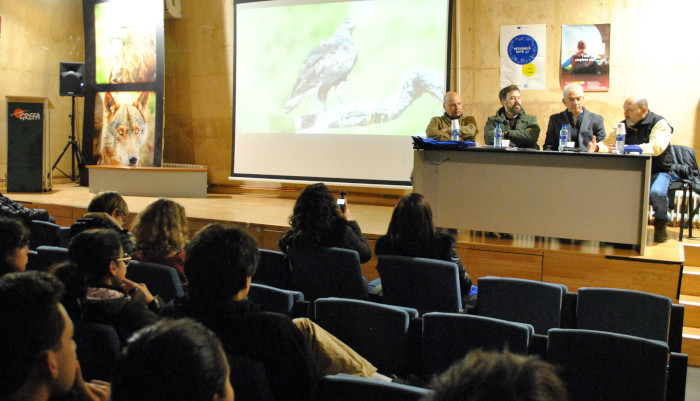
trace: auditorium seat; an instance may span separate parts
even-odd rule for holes
[[[405,374],[409,363],[409,356],[411,335],[410,328],[412,319],[418,318],[418,311],[414,309],[381,304],[360,300],[336,298],[319,298],[314,303],[314,321],[367,359],[383,374],[394,374],[401,375]]]
[[[537,334],[546,334],[548,329],[561,327],[562,307],[567,287],[563,285],[522,279],[487,276],[478,280],[479,293],[476,310],[478,315],[492,317],[511,321],[532,324]]]
[[[248,298],[260,306],[262,311],[281,313],[294,318],[295,312],[295,305],[299,302],[304,301],[304,294],[297,291],[286,290],[256,283],[251,283]]]
[[[415,308],[421,313],[436,311],[445,312],[459,312],[462,308],[462,302],[457,265],[452,262],[423,258],[388,255],[378,255],[377,269],[381,279],[384,302],[393,305]]]
[[[428,378],[434,374],[441,373],[458,360],[464,358],[468,352],[477,349],[501,351],[507,348],[510,352],[527,356],[534,331],[533,325],[528,324],[511,322],[499,319],[473,315],[450,313],[433,312],[424,314],[422,318],[423,327],[422,334],[422,350],[423,354],[421,366],[421,376]]]
[[[255,283],[262,284],[281,289],[292,289],[292,282],[290,266],[287,257],[284,253],[276,251],[264,249],[259,249],[259,261],[258,266],[252,280]]]
[[[127,270],[126,277],[127,278],[138,283],[145,283],[150,291],[153,295],[159,295],[166,302],[175,299],[183,298],[185,295],[177,270],[173,267],[147,262],[132,260]]]
[[[302,292],[308,301],[313,302],[316,298],[331,297],[337,297],[357,299],[364,299],[367,294],[367,280],[362,276],[359,255],[357,251],[342,248],[332,247],[297,248],[289,247],[287,252],[290,263],[293,290]]]
[[[339,375],[326,376],[322,378],[316,390],[313,400],[319,401],[417,401],[430,392],[430,390],[418,387],[355,376],[344,374],[337,374]]]

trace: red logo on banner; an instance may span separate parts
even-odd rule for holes
[[[24,115],[24,110],[20,109],[16,109],[13,114],[15,118],[21,119]]]
[[[20,120],[27,120],[31,121],[40,120],[41,118],[40,113],[32,112],[24,112],[26,111],[21,109],[17,108],[19,109],[15,109],[12,115],[16,118]]]

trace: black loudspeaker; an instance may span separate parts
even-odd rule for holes
[[[84,96],[84,63],[60,62],[60,78],[59,92],[60,96],[69,96],[80,97]]]

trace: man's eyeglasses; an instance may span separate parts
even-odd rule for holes
[[[126,267],[127,266],[128,266],[132,258],[129,256],[124,256],[124,257],[116,259],[116,261],[123,261]]]

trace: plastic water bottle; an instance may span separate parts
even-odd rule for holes
[[[459,137],[460,132],[459,119],[453,119],[451,122],[451,140],[454,141],[459,141],[460,139],[460,135]]]
[[[623,123],[618,123],[616,131],[616,140],[615,145],[616,151],[622,154],[624,153],[625,141],[626,131],[625,124]]]
[[[568,140],[569,136],[569,132],[566,124],[563,124],[559,134],[559,152],[564,151],[564,149],[567,145]]]
[[[500,123],[497,123],[497,126],[494,132],[494,141],[493,146],[498,148],[502,147],[503,132],[502,131]]]

